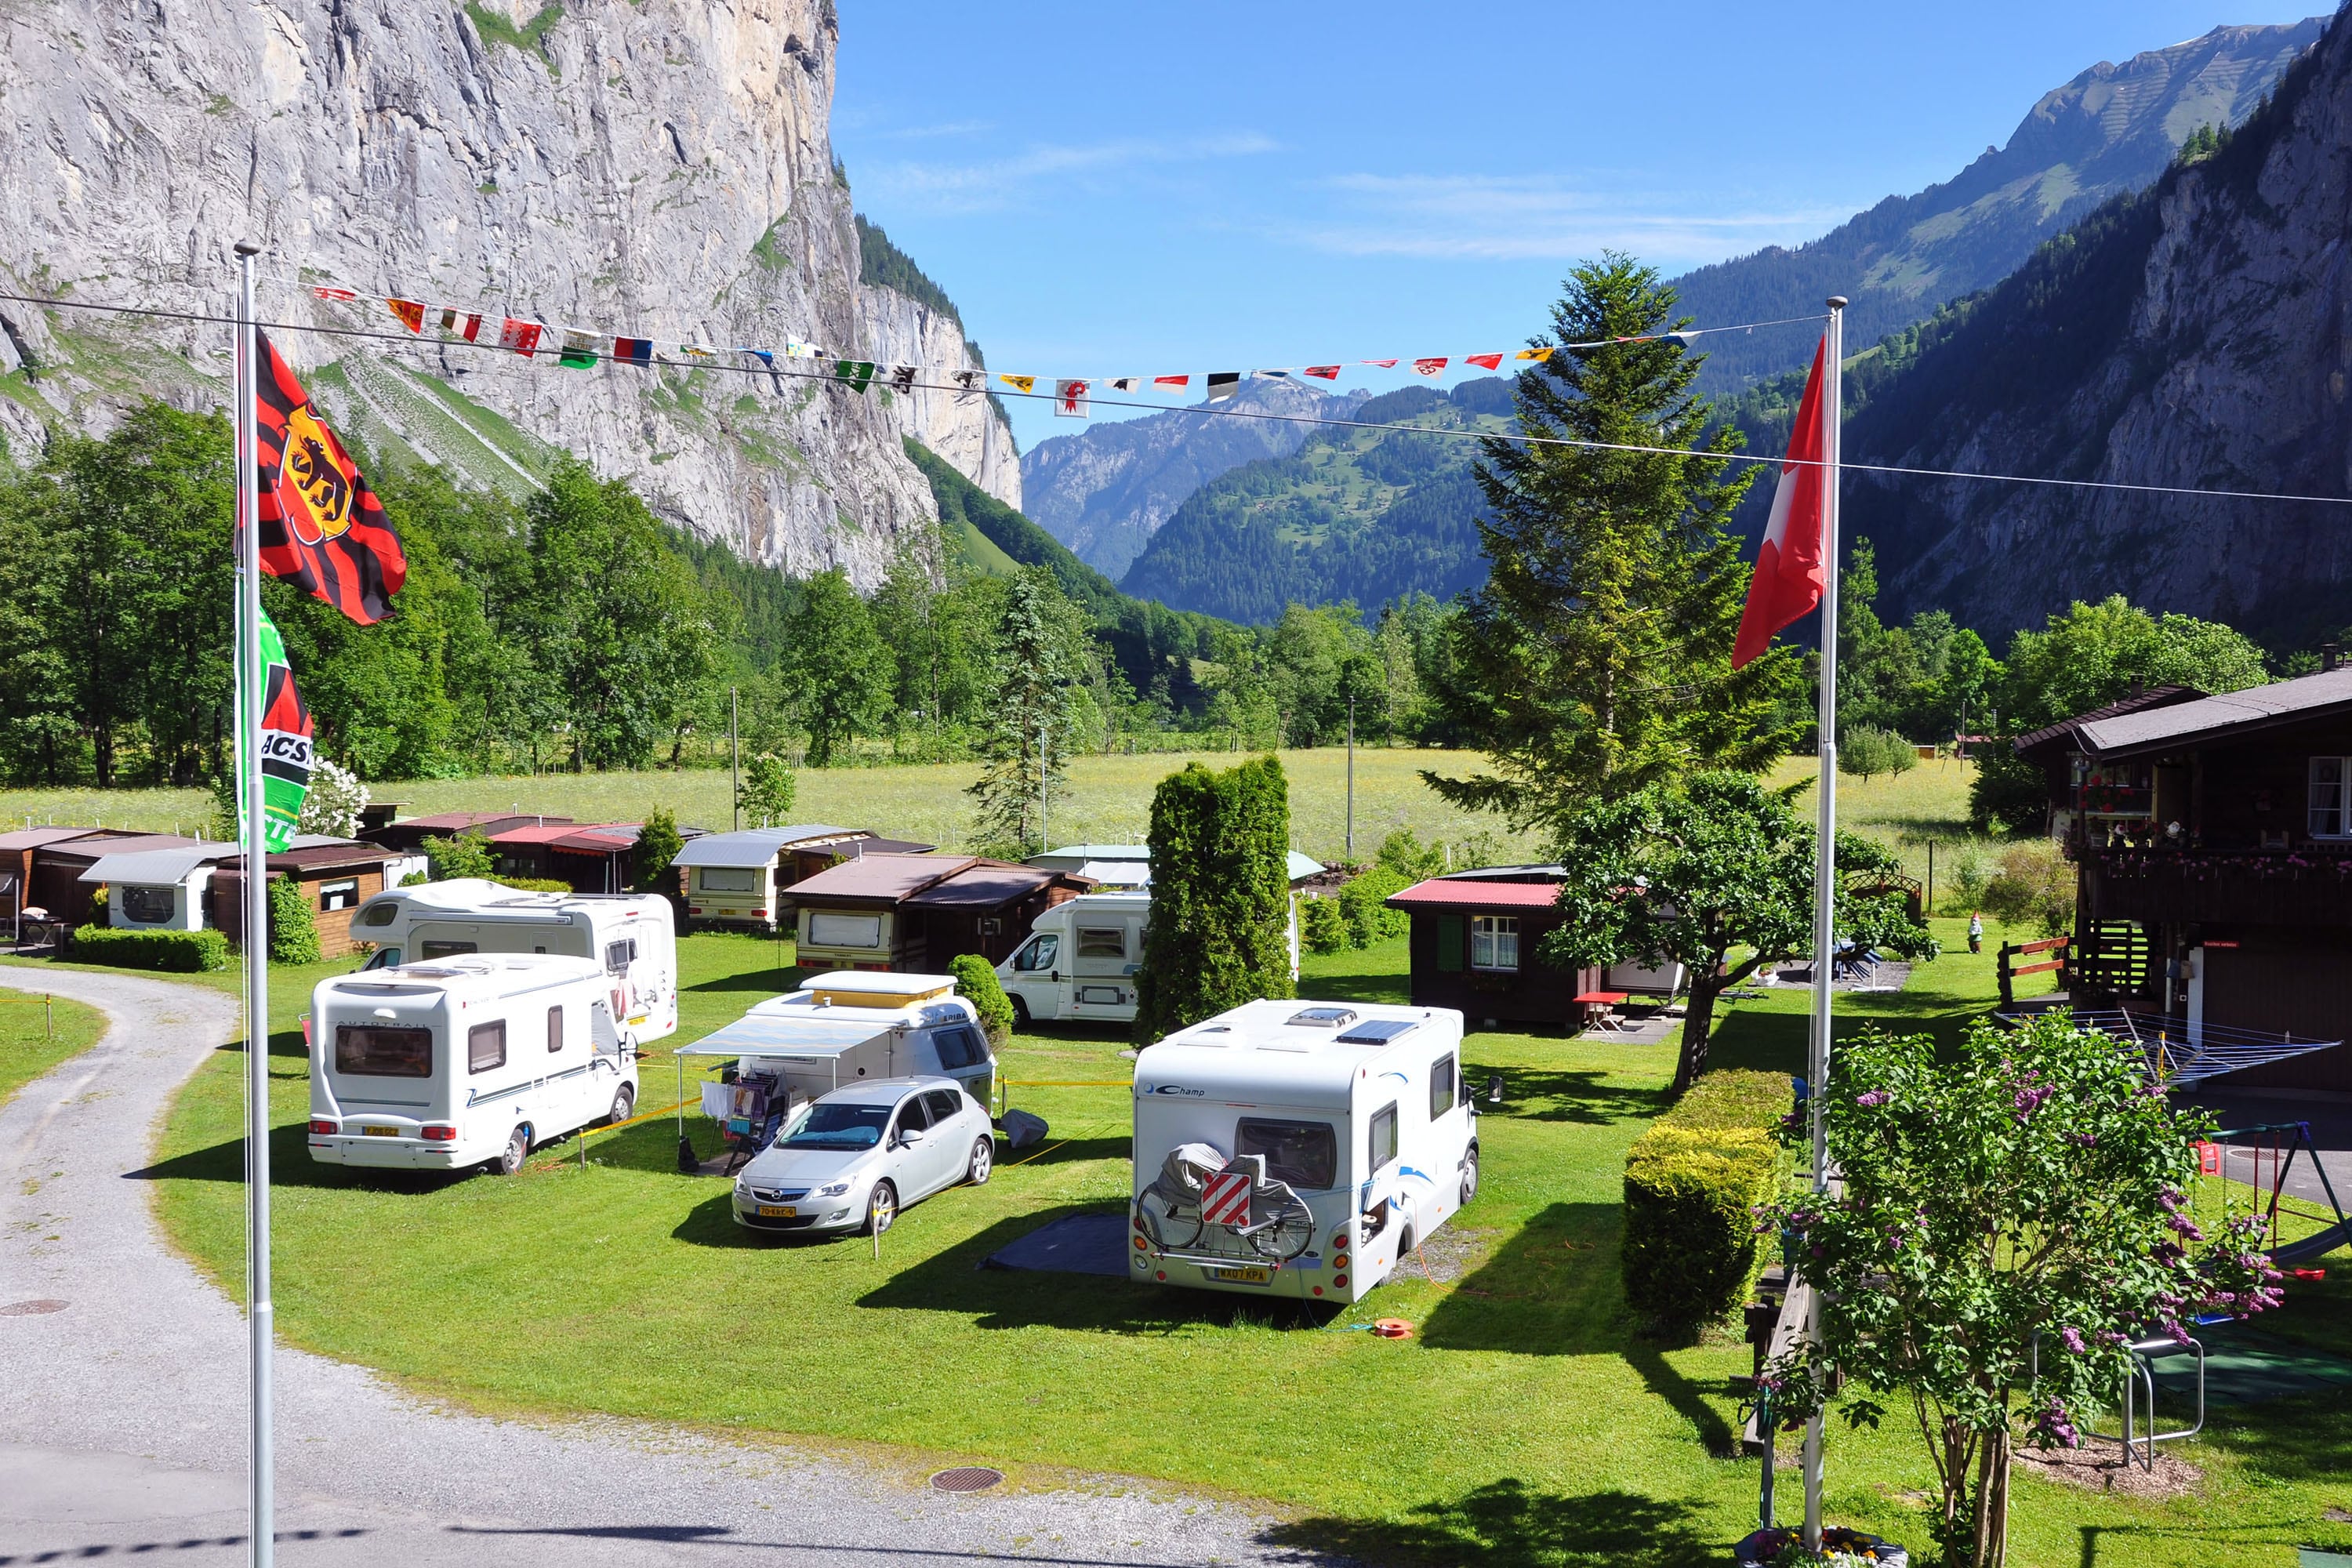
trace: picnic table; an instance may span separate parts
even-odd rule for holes
[[[1621,1032],[1623,1026],[1613,1010],[1629,1000],[1630,993],[1619,991],[1588,991],[1572,996],[1572,1002],[1585,1008],[1584,1026],[1605,1028]]]

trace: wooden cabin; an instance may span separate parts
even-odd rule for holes
[[[689,841],[675,860],[688,918],[710,924],[770,929],[779,919],[778,893],[839,863],[866,854],[928,854],[934,845],[884,838],[868,830],[852,830],[824,825],[802,825],[707,834]]]
[[[1558,970],[1538,961],[1538,945],[1563,920],[1555,903],[1561,873],[1557,866],[1510,866],[1457,872],[1423,880],[1391,895],[1384,902],[1410,915],[1411,1004],[1460,1009],[1468,1026],[1581,1027],[1585,1010],[1572,999],[1604,987],[1601,969]]]
[[[1047,908],[1096,888],[1093,880],[1072,873],[964,856],[876,853],[858,856],[803,879],[776,895],[780,908],[793,912],[801,968],[940,972],[953,957],[969,952],[1000,963],[1027,933],[1034,920]]]

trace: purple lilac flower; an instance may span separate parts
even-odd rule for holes
[[[2086,1345],[2079,1331],[2072,1326],[2063,1329],[2060,1335],[2062,1342],[2069,1352],[2079,1354],[2085,1352]]]
[[[2176,1211],[2170,1215],[2167,1222],[2169,1228],[2189,1241],[2197,1242],[2206,1239],[2205,1235],[2191,1218]]]
[[[2095,1133],[2084,1131],[2070,1135],[2073,1142],[2082,1147],[2087,1148],[2095,1146],[2098,1141]]]
[[[2079,1433],[2071,1422],[2068,1413],[2063,1404],[2054,1399],[2037,1415],[2036,1424],[2040,1432],[2052,1442],[2067,1448],[2074,1448],[2080,1446]]]
[[[1890,1092],[1884,1090],[1872,1090],[1855,1097],[1855,1105],[1865,1108],[1874,1108],[1887,1103],[1892,1097]]]

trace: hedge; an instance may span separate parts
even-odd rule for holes
[[[993,967],[981,954],[959,954],[949,963],[949,972],[957,983],[958,994],[972,1004],[992,1046],[1003,1046],[1010,1037],[1014,1021],[1013,1010]]]
[[[1701,1076],[1678,1104],[1651,1126],[1628,1152],[1623,1182],[1625,1206],[1621,1264],[1627,1301],[1643,1319],[1682,1331],[1719,1318],[1748,1300],[1769,1251],[1755,1230],[1754,1210],[1775,1196],[1784,1159],[1773,1131],[1793,1104],[1793,1087],[1788,1075],[1747,1071],[1720,1071]]]
[[[1409,932],[1410,918],[1405,911],[1386,907],[1384,900],[1412,885],[1415,879],[1384,864],[1372,868],[1344,884],[1337,900],[1345,925],[1349,946],[1362,949]]]
[[[1337,897],[1324,896],[1301,900],[1299,908],[1301,940],[1306,952],[1321,954],[1339,952],[1348,946],[1348,925]]]
[[[311,908],[310,889],[293,877],[273,877],[266,883],[268,897],[267,914],[268,962],[293,966],[318,963],[322,956],[320,942]]]
[[[1152,850],[1151,912],[1137,981],[1136,1039],[1144,1043],[1250,1000],[1296,995],[1288,950],[1291,901],[1288,876],[1289,807],[1286,780],[1277,759],[1266,755],[1216,773],[1197,763],[1162,779],[1154,793],[1148,839]]]
[[[85,924],[72,934],[72,954],[77,961],[122,967],[180,973],[196,973],[226,969],[231,950],[225,933],[212,928],[194,931],[142,931]]]

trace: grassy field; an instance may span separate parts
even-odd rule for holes
[[[988,1252],[1056,1215],[1125,1200],[1128,1062],[1114,1034],[1030,1032],[1003,1053],[1014,1100],[1055,1124],[1044,1152],[911,1209],[873,1258],[866,1242],[785,1245],[733,1227],[722,1183],[675,1173],[673,1124],[662,1120],[593,1139],[584,1172],[571,1143],[545,1151],[518,1180],[359,1180],[307,1160],[305,1066],[295,1020],[319,968],[280,973],[273,1001],[279,1323],[292,1342],[384,1370],[417,1389],[495,1410],[589,1411],[894,1447],[909,1471],[944,1458],[999,1464],[1033,1481],[1076,1467],[1217,1489],[1276,1504],[1295,1544],[1443,1563],[1680,1565],[1714,1558],[1753,1521],[1757,1467],[1730,1458],[1738,1414],[1726,1380],[1748,1366],[1747,1347],[1722,1336],[1687,1346],[1645,1341],[1625,1321],[1616,1259],[1622,1152],[1663,1103],[1674,1048],[1511,1034],[1475,1034],[1465,1049],[1471,1081],[1502,1073],[1507,1100],[1482,1118],[1486,1186],[1460,1223],[1468,1249],[1458,1279],[1399,1280],[1336,1322],[1116,1280],[980,1270]],[[2014,1561],[2021,1564],[2293,1564],[2298,1542],[2352,1547],[2352,1527],[2322,1516],[2352,1502],[2352,1412],[2338,1399],[2219,1408],[2207,1439],[2175,1448],[2204,1470],[2191,1497],[2152,1503],[2021,1476]],[[156,1176],[162,1218],[181,1245],[231,1289],[241,1268],[237,1055],[226,1052],[203,1068],[170,1116]],[[1918,1494],[1932,1482],[1912,1433],[1832,1436],[1832,1515],[1922,1545]],[[787,980],[788,944],[698,935],[684,942],[687,1038],[727,1020]],[[1920,968],[1906,993],[1851,998],[1853,1014],[1948,1031],[1990,997],[1992,960],[1959,952]],[[1717,1037],[1717,1065],[1793,1069],[1802,1055],[1804,995],[1791,991],[1733,1004]],[[1404,954],[1398,944],[1310,960],[1303,990],[1325,998],[1402,998]],[[2352,1299],[2336,1268],[2325,1286],[2297,1286],[2283,1324],[2340,1319]],[[1416,1335],[1398,1343],[1348,1331],[1379,1314],[1411,1320]],[[670,1102],[669,1062],[646,1062],[647,1106]]]
[[[105,1019],[96,1009],[60,997],[46,1007],[42,995],[0,988],[0,1105],[5,1105],[24,1085],[95,1044],[104,1032]]]

